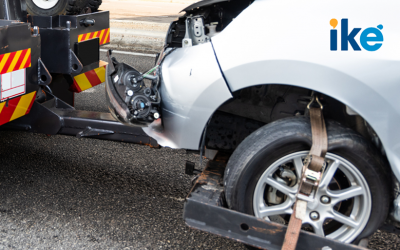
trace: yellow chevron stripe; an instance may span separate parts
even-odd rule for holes
[[[31,52],[31,49],[29,48],[26,54],[25,55],[25,56],[21,64],[19,69],[23,69],[25,64],[26,64],[26,62],[30,56]]]
[[[106,43],[108,37],[110,32],[110,30],[109,28],[94,32],[92,32],[88,33],[79,35],[78,38],[78,42],[82,42],[90,39],[88,38],[93,34],[92,40],[93,39],[97,37],[99,38],[99,42],[101,46],[103,38],[104,34],[106,37],[104,44],[105,43]],[[84,40],[83,37],[83,36],[85,36]]]
[[[106,77],[105,74],[106,76],[106,71],[104,67],[102,67],[98,68],[94,69],[94,70],[98,77],[101,82],[105,82]]]
[[[5,54],[0,63],[0,71],[3,71],[1,70],[5,67],[4,66],[6,63],[10,55],[10,53],[6,53],[8,54]]]
[[[82,91],[86,90],[92,87],[92,86],[84,73],[79,75],[78,75],[74,77],[74,78],[79,86],[81,90]]]
[[[29,48],[25,50],[22,50],[16,51],[15,50],[15,55],[12,60],[6,72],[3,73],[8,73],[22,69],[23,69],[27,61],[31,55],[31,49]],[[0,72],[3,71],[4,67],[10,59],[10,57],[11,53],[14,53],[14,52],[10,52],[3,55],[3,57],[0,62]],[[16,67],[18,60],[21,59],[21,56],[24,51],[27,51],[23,59],[19,68]],[[31,66],[31,62],[29,66],[30,68]]]
[[[92,37],[93,32],[89,33],[89,34],[86,39],[86,40],[90,40],[91,35]]]
[[[35,90],[34,92],[21,96],[20,100],[11,118],[10,117],[10,121],[14,120],[25,115],[30,104],[36,93]]]
[[[99,38],[99,43],[101,44],[102,39],[105,31],[105,29],[101,30]]]
[[[103,44],[107,43],[108,38],[110,31],[110,29],[107,29],[107,33],[105,39],[104,38],[104,43]]]
[[[14,68],[22,52],[22,50],[18,51],[17,51],[7,71],[7,73],[14,71]]]
[[[6,102],[2,102],[4,103],[0,103],[0,115],[2,111],[2,110],[4,107]]]

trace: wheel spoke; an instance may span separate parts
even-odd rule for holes
[[[314,233],[318,235],[319,236],[320,236],[324,237],[325,235],[323,227],[323,221],[319,222],[320,221],[316,222],[308,222],[313,228]]]
[[[268,177],[265,181],[265,183],[275,188],[281,192],[287,195],[292,199],[293,199],[297,191],[295,188],[292,188],[281,183],[277,181],[271,177]]]
[[[290,199],[285,199],[287,200],[283,203],[278,205],[270,206],[265,206],[260,210],[259,215],[262,218],[268,217],[269,216],[285,214],[291,214],[293,210],[292,211],[291,205],[292,207],[292,203]]]
[[[336,161],[338,160],[335,161],[328,165],[328,168],[326,169],[321,181],[320,186],[320,188],[324,188],[328,187],[328,186],[337,170],[340,164],[340,161]]]
[[[348,162],[345,158],[331,153],[326,153],[326,168],[321,178],[318,191],[315,202],[307,204],[307,215],[303,222],[303,226],[307,227],[307,230],[313,231],[316,235],[346,242],[351,241],[358,237],[366,225],[370,216],[373,216],[371,212],[371,198],[368,191],[369,189],[364,177],[352,163]],[[292,207],[295,201],[297,192],[303,169],[303,160],[307,155],[308,151],[302,151],[287,155],[277,160],[262,174],[257,183],[253,196],[253,209],[256,217],[281,223],[287,223],[282,219],[293,213]],[[297,183],[289,182],[292,178],[285,178],[288,174],[286,169],[290,167],[297,177]],[[319,218],[314,214],[311,212],[318,212]],[[281,197],[281,199],[275,199],[274,196]],[[283,203],[279,204],[283,199]],[[329,228],[327,231],[323,230]]]
[[[334,211],[332,213],[332,218],[338,222],[339,222],[343,224],[347,225],[353,228],[355,228],[360,224],[353,219],[338,212]]]
[[[300,181],[302,174],[303,166],[303,162],[301,157],[297,157],[293,159],[293,163],[295,167],[298,180],[298,182]]]
[[[346,189],[340,190],[327,190],[328,197],[329,196],[330,196],[332,200],[332,204],[335,204],[341,201],[349,199],[364,194],[364,191],[362,187],[358,186],[353,186],[351,187]]]

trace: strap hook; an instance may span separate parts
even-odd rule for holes
[[[323,107],[323,106],[318,97],[319,96],[313,96],[310,102],[307,106],[307,109],[310,109],[312,104],[316,101],[320,107],[322,111]]]

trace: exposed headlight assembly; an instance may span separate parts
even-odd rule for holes
[[[155,120],[160,118],[160,107],[161,99],[158,90],[158,85],[160,80],[158,74],[158,65],[146,73],[142,74],[132,67],[126,64],[117,62],[115,58],[111,58],[111,51],[107,53],[109,65],[107,67],[106,93],[109,108],[114,117],[123,123],[129,125],[147,125]],[[151,86],[145,86],[144,79],[148,79],[152,81]]]

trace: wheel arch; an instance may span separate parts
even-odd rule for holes
[[[224,72],[225,78],[234,96],[237,92],[247,88],[259,86],[279,85],[297,87],[315,91],[331,98],[348,107],[366,121],[373,129],[381,142],[392,170],[399,181],[400,179],[400,141],[400,134],[393,133],[397,123],[400,124],[400,118],[392,102],[384,98],[381,93],[376,89],[380,86],[372,86],[344,72],[336,70],[332,68],[307,62],[288,60],[269,60],[267,61],[259,61],[242,65],[238,67],[230,69]],[[243,74],[243,72],[254,72],[249,75]]]
[[[385,12],[375,15],[373,20],[357,11],[357,2],[348,6],[346,18],[355,25],[365,27],[386,23],[384,34],[385,38],[385,46],[380,50],[372,53],[368,51],[330,51],[329,46],[329,21],[334,17],[338,18],[339,4],[331,8],[323,8],[324,3],[317,1],[312,1],[308,4],[291,0],[289,6],[286,1],[273,1],[261,0],[255,1],[236,18],[219,34],[211,39],[212,44],[222,72],[232,92],[252,86],[274,84],[291,85],[316,91],[333,98],[354,110],[370,124],[382,142],[392,169],[398,180],[400,180],[400,133],[397,133],[397,128],[400,123],[400,102],[396,93],[400,92],[399,82],[400,78],[400,60],[392,51],[397,51],[395,29],[389,26],[393,18]],[[394,10],[392,2],[378,6],[374,6],[371,10]],[[310,15],[303,15],[309,12],[311,4],[314,9],[322,10]]]

